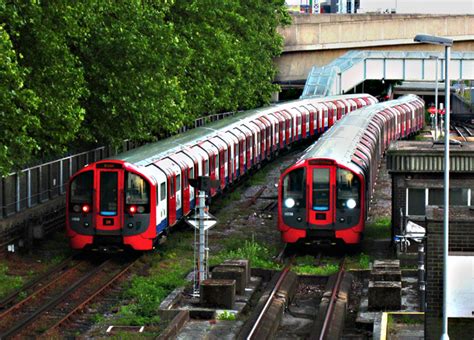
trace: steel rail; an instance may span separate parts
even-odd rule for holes
[[[291,262],[285,266],[280,275],[279,278],[269,296],[254,325],[247,336],[247,340],[253,339],[254,334],[260,326],[261,321],[262,323],[263,318],[271,304],[275,295],[278,291],[280,288],[282,283],[286,277],[291,268],[292,264]]]
[[[89,272],[80,279],[66,290],[59,295],[25,318],[6,331],[2,334],[0,334],[0,338],[3,339],[15,335],[26,326],[30,324],[43,314],[46,311],[56,306],[82,284],[104,268],[111,260],[110,259],[103,262],[98,266]]]
[[[344,269],[345,258],[343,258],[339,266],[339,271],[337,275],[336,282],[333,288],[331,296],[327,310],[324,320],[320,335],[319,336],[319,340],[324,340],[332,318],[337,295],[339,293],[340,287],[345,270]]]
[[[0,301],[0,309],[5,309],[8,304],[12,302],[15,298],[23,292],[33,287],[52,274],[60,271],[67,267],[72,260],[76,257],[76,255],[72,255],[61,262],[57,265],[51,268],[39,276],[23,285],[20,289],[16,290]],[[0,319],[2,317],[3,311],[0,315]]]
[[[66,321],[73,315],[84,308],[88,303],[100,294],[114,283],[128,271],[137,261],[133,261],[125,266],[122,270],[111,278],[110,278],[108,282],[97,289],[85,300],[79,303],[65,316],[44,332],[42,335],[43,336],[47,335]]]
[[[464,141],[467,141],[466,137],[464,135],[461,131],[457,126],[451,125],[451,128],[455,130],[458,135],[462,138],[463,138]]]
[[[70,270],[78,266],[81,263],[78,263],[71,267],[70,267],[68,271],[64,272],[60,275],[37,290],[9,308],[3,311],[0,315],[0,319],[4,317],[8,314],[12,312],[14,310],[19,308],[27,302],[31,300],[39,294],[50,287],[64,277],[69,271]]]

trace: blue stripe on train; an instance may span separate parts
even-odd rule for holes
[[[163,231],[167,226],[168,225],[167,220],[166,218],[160,222],[156,227],[157,234],[158,233],[159,233]]]
[[[181,208],[177,210],[176,215],[176,219],[180,219],[182,216],[182,208]]]

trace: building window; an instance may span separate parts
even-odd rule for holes
[[[466,206],[470,205],[470,199],[469,201],[470,193],[470,189],[458,188],[452,188],[449,195],[450,197],[450,206]],[[428,200],[428,204],[431,205],[444,206],[444,189],[440,188],[435,189],[429,189]]]
[[[425,189],[418,189],[408,188],[407,199],[407,215],[414,216],[424,216],[425,214]]]

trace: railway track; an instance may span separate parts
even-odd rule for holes
[[[286,305],[285,300],[288,300],[288,296],[287,292],[291,290],[291,287],[296,285],[296,274],[292,273],[291,270],[293,260],[292,258],[279,274],[277,279],[263,306],[257,316],[252,328],[248,331],[244,331],[238,338],[251,340],[271,338],[271,334],[276,331],[272,316],[275,312],[277,313],[282,312]]]
[[[455,131],[458,137],[456,138],[458,139],[465,142],[474,141],[474,125],[467,123],[462,123],[458,122],[452,125],[451,124],[451,129]]]
[[[339,265],[339,270],[334,280],[330,280],[329,283],[332,287],[330,296],[328,301],[323,298],[320,305],[320,312],[312,327],[312,330],[309,337],[310,340],[319,340],[339,338],[341,334],[336,334],[334,333],[340,331],[344,324],[344,319],[341,320],[340,315],[336,316],[335,309],[336,304],[339,298],[339,294],[343,280],[345,271],[345,258],[343,258]]]
[[[137,258],[107,259],[98,261],[88,260],[81,260],[76,257],[71,257],[32,282],[26,285],[20,290],[13,293],[0,303],[0,338],[5,339],[15,337],[21,338],[30,337],[60,337],[61,327],[95,298],[120,279],[136,262]]]

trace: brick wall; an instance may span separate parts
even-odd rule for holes
[[[426,220],[427,228],[426,259],[426,273],[427,277],[426,296],[425,329],[425,339],[439,339],[442,331],[442,312],[443,290],[443,209],[429,206],[427,210]],[[474,211],[467,207],[450,207],[449,242],[449,252],[474,252]],[[448,332],[451,338],[458,332],[467,332],[463,334],[474,334],[474,319],[449,319]]]

